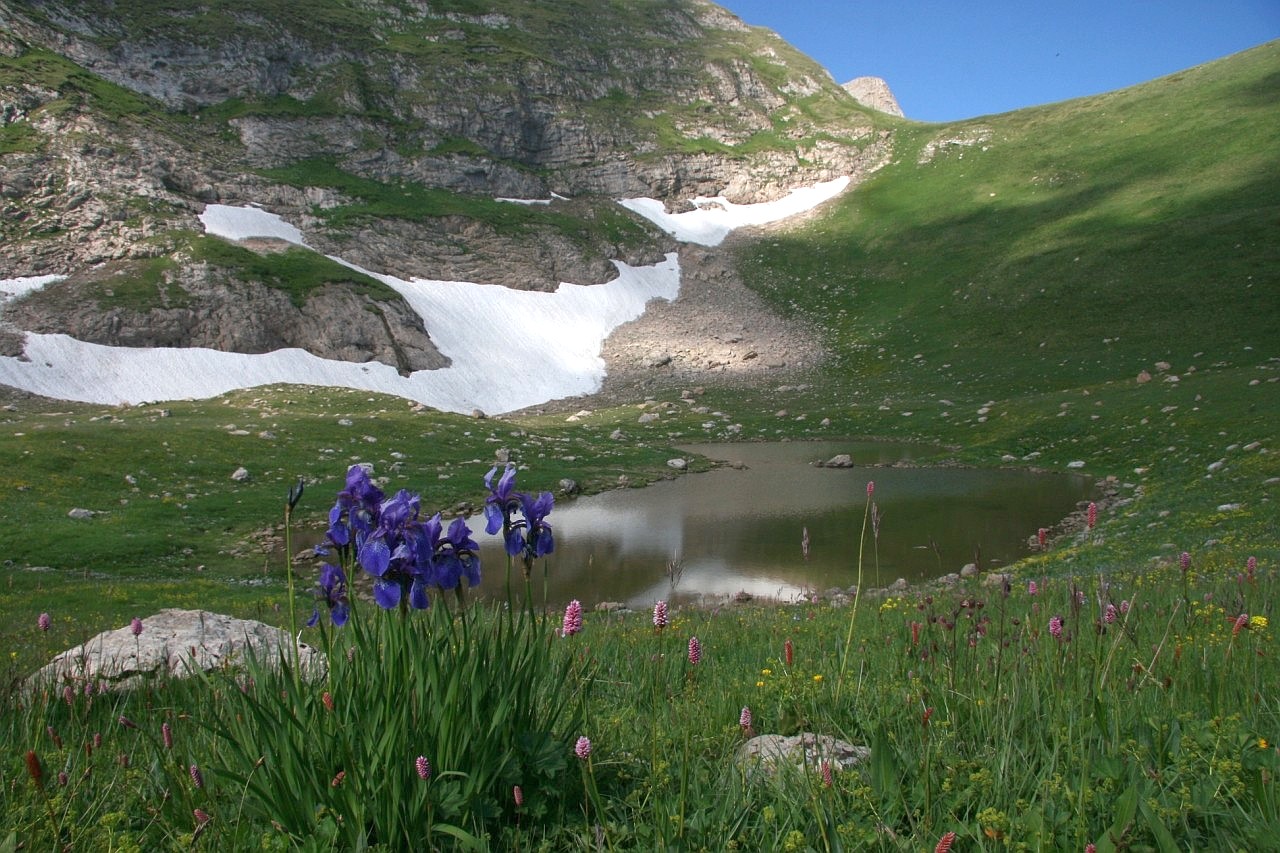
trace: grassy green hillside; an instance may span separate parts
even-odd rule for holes
[[[828,330],[842,369],[867,394],[902,396],[933,392],[964,398],[1017,395],[1129,380],[1158,360],[1170,361],[1178,373],[1192,365],[1250,366],[1275,353],[1280,323],[1280,147],[1274,143],[1280,104],[1275,85],[1280,69],[1280,42],[1122,92],[945,126],[921,126],[904,136],[893,165],[845,199],[837,211],[801,232],[755,246],[744,256],[755,285],[783,309],[794,307]]]

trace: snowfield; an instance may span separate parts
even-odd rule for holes
[[[396,290],[423,319],[433,343],[452,362],[449,367],[401,376],[393,367],[376,362],[354,363],[319,358],[298,348],[262,354],[239,354],[201,348],[125,348],[85,343],[65,335],[26,333],[23,357],[0,357],[0,383],[52,398],[104,404],[127,404],[213,397],[236,389],[283,383],[344,387],[396,395],[448,412],[501,414],[561,398],[593,393],[601,387],[606,367],[600,353],[605,339],[616,327],[640,316],[651,299],[674,300],[679,294],[680,270],[676,253],[655,265],[636,268],[615,260],[619,275],[610,282],[593,285],[562,284],[554,293],[519,291],[496,285],[417,279],[405,280],[362,269],[339,258],[332,259],[374,277]],[[650,198],[619,202],[670,231],[680,240],[716,246],[732,228],[779,220],[814,207],[845,189],[847,178],[796,191],[780,201],[757,205],[734,205],[722,199],[695,199],[695,211],[672,215]],[[295,226],[256,206],[209,205],[199,217],[208,234],[232,240],[269,236],[306,247],[304,236]],[[64,277],[0,279],[0,311],[6,302]]]

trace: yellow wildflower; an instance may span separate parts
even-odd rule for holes
[[[1265,630],[1268,626],[1268,619],[1266,616],[1256,615],[1250,618],[1249,623],[1251,630]]]
[[[813,677],[813,681],[816,683],[820,683],[823,679],[823,675],[819,674],[815,674]]]
[[[767,668],[760,671],[762,675],[767,677],[772,675],[772,670]]]

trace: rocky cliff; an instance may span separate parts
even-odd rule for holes
[[[696,195],[723,194],[738,202],[768,200],[795,186],[844,175],[863,176],[888,161],[891,132],[821,69],[768,31],[748,27],[731,14],[704,0],[561,0],[555,4],[458,0],[314,0],[301,17],[287,0],[217,3],[171,0],[102,4],[96,0],[0,0],[0,278],[49,273],[71,274],[64,292],[98,285],[90,310],[50,293],[5,311],[9,323],[127,345],[201,345],[244,351],[299,344],[328,357],[376,358],[408,370],[441,361],[396,294],[357,297],[340,269],[298,303],[269,295],[281,285],[261,276],[245,256],[191,259],[205,203],[258,203],[302,228],[310,245],[372,269],[395,274],[550,289],[561,281],[588,283],[612,277],[611,258],[650,263],[671,247],[667,237],[613,205],[615,197],[655,196],[675,206]],[[131,288],[133,293],[170,293],[175,301],[116,306],[102,282],[138,268],[164,287]],[[334,311],[368,321],[345,337],[319,331]],[[500,197],[547,199],[553,193],[571,199],[540,207],[495,202]]]

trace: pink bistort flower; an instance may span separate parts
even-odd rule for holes
[[[429,760],[424,755],[419,755],[415,760],[415,769],[420,779],[425,780],[430,778],[432,770]]]
[[[1061,640],[1063,633],[1063,621],[1061,617],[1055,614],[1049,621],[1049,633],[1056,639]]]
[[[580,602],[575,599],[570,602],[566,607],[564,614],[561,633],[563,637],[571,636],[581,631],[582,625],[582,607]]]
[[[666,601],[659,600],[654,604],[652,620],[654,627],[659,630],[664,629],[668,624],[668,610]]]
[[[590,739],[585,736],[580,736],[575,743],[574,751],[576,756],[581,760],[587,760],[592,752],[592,745]]]
[[[700,663],[702,652],[700,641],[696,636],[690,638],[688,645],[688,660],[691,665],[696,665]]]

